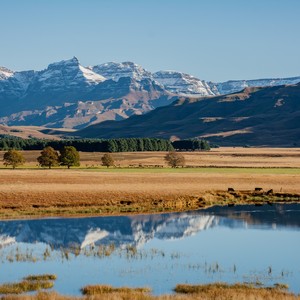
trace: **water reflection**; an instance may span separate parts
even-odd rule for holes
[[[62,293],[78,295],[80,287],[84,284],[101,283],[105,284],[139,286],[150,285],[156,293],[169,293],[176,284],[185,282],[194,283],[216,281],[262,281],[266,283],[284,282],[289,283],[293,291],[300,292],[297,282],[300,276],[300,262],[298,252],[300,245],[300,204],[257,206],[216,207],[204,210],[181,213],[111,217],[103,217],[72,219],[53,219],[0,221],[0,261],[6,272],[0,272],[0,282],[17,280],[31,273],[53,273],[59,275],[55,289]],[[268,273],[271,267],[272,273]],[[83,280],[81,274],[85,275]]]
[[[0,221],[0,247],[13,243],[35,243],[40,242],[48,244],[55,248],[71,248],[78,247],[83,248],[90,245],[97,245],[101,244],[108,245],[113,244],[117,247],[123,247],[130,245],[139,248],[150,240],[155,238],[165,240],[179,239],[196,234],[201,231],[214,227],[246,228],[253,227],[264,229],[280,227],[300,228],[300,217],[299,219],[300,207],[296,204],[285,205],[263,206],[258,208],[254,206],[216,207],[204,210],[184,213],[176,213],[156,215],[147,215],[112,217],[100,217],[73,219],[49,219],[6,221]]]

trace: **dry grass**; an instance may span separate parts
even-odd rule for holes
[[[101,290],[101,292],[97,294],[93,294],[81,297],[62,296],[54,292],[49,293],[41,292],[35,295],[11,296],[5,296],[1,299],[10,300],[15,300],[19,299],[26,300],[66,300],[75,299],[98,300],[190,300],[194,299],[199,300],[258,300],[300,300],[299,296],[287,292],[278,288],[258,288],[250,285],[238,284],[231,285],[220,283],[191,286],[183,285],[177,286],[178,289],[186,294],[165,295],[159,296],[153,296],[149,294],[131,289],[121,290],[117,291],[114,288]]]
[[[41,131],[45,130],[49,130],[49,128],[37,126],[10,126],[0,125],[0,134],[5,135],[9,135],[19,137],[25,139],[30,138],[47,139],[54,140],[58,140],[62,138],[58,136],[60,135],[56,135],[46,134]],[[76,131],[71,129],[61,128],[62,129],[57,128],[53,130],[59,130],[63,132],[71,132]]]
[[[23,280],[23,281],[15,283],[8,283],[0,285],[0,294],[20,294],[28,292],[35,291],[43,289],[49,289],[53,287],[54,283],[50,281],[35,281]]]
[[[82,288],[81,291],[83,295],[97,295],[101,294],[118,293],[130,294],[131,293],[135,294],[136,293],[150,293],[151,289],[146,287],[140,288],[119,287],[117,288],[113,287],[110,285],[89,285]]]
[[[207,167],[211,166],[222,167],[250,167],[281,168],[285,167],[300,168],[300,148],[260,148],[222,147],[205,152],[185,152],[183,153],[186,159],[186,165],[194,167]],[[124,167],[133,166],[138,167],[139,165],[148,166],[156,166],[154,165],[166,166],[164,160],[165,152],[128,152],[124,153],[112,153],[117,165]],[[103,153],[97,152],[81,152],[81,163],[82,167],[99,167],[101,163],[100,159],[103,155]],[[36,158],[40,155],[40,151],[24,151],[27,167],[36,167],[37,163]],[[0,157],[3,157],[3,151],[0,151]]]
[[[171,172],[132,173],[128,172],[89,172],[82,170],[0,170],[0,218],[18,218],[23,216],[82,215],[93,215],[170,211],[180,211],[188,209],[194,209],[215,204],[242,203],[251,203],[252,198],[255,187],[261,187],[266,191],[272,188],[275,196],[274,200],[289,201],[298,201],[300,192],[300,174],[283,174],[237,173],[223,173],[195,172],[191,173]],[[227,193],[227,187],[232,187],[236,190],[247,190],[252,192],[239,193]],[[272,197],[258,194],[256,199],[261,200],[267,198],[271,200]]]
[[[24,280],[29,281],[41,281],[56,280],[57,278],[57,276],[53,274],[44,274],[40,275],[30,275],[25,277]]]
[[[239,283],[231,285],[224,283],[213,283],[215,284],[195,285],[187,285],[185,284],[176,286],[175,290],[177,293],[186,294],[192,295],[192,299],[200,299],[209,300],[213,299],[218,300],[237,299],[241,300],[246,299],[260,300],[287,299],[300,299],[300,297],[287,292],[277,287],[269,287],[265,288],[257,287],[253,285],[245,284],[239,284]]]
[[[62,168],[50,170],[46,169],[0,169],[0,218],[17,218],[25,216],[92,215],[157,212],[166,211],[180,211],[218,204],[225,205],[229,203],[254,203],[254,201],[298,201],[300,193],[300,168],[281,168],[300,166],[300,149],[275,149],[222,148],[207,152],[194,152],[184,153],[190,165],[222,165],[228,165],[228,168],[183,168],[178,169],[162,168],[119,168],[109,169],[96,167],[96,158],[100,160],[101,153],[82,153],[82,166],[86,169],[73,169],[69,170]],[[115,158],[123,166],[152,166],[162,164],[164,152],[143,152],[141,153],[114,153]],[[260,187],[267,191],[273,188],[274,194],[269,196],[252,194],[256,187]],[[28,165],[33,164],[40,151],[26,151]],[[233,187],[239,193],[227,193],[228,187]],[[271,166],[275,168],[252,168],[258,165]],[[235,165],[249,166],[247,168],[230,168]]]
[[[22,294],[28,292],[36,291],[44,289],[49,289],[53,287],[54,285],[53,280],[56,280],[56,275],[50,274],[44,274],[40,275],[30,275],[26,277],[25,276],[21,282],[9,283],[7,283],[0,285],[0,294]]]

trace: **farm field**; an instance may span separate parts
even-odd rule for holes
[[[191,152],[183,153],[190,168],[171,169],[164,165],[163,157],[166,153],[158,152],[130,153],[114,153],[113,155],[119,167],[107,169],[100,166],[99,161],[102,153],[81,153],[81,167],[68,170],[62,167],[50,170],[36,167],[36,161],[39,151],[24,151],[27,162],[23,168],[13,170],[3,167],[0,171],[0,214],[3,218],[35,215],[69,215],[139,213],[143,212],[176,211],[190,209],[217,204],[225,204],[229,201],[237,203],[241,201],[249,201],[266,199],[266,195],[253,195],[254,188],[258,187],[265,191],[272,190],[276,199],[298,200],[300,192],[300,149],[262,149],[240,148],[221,148],[206,152]],[[230,187],[245,194],[230,195],[226,190]],[[275,192],[283,194],[275,196]]]

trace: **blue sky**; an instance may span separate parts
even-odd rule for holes
[[[0,0],[0,65],[14,70],[45,69],[49,63],[77,56],[83,65],[93,65],[111,61],[133,61],[152,71],[168,69],[186,72],[205,80],[222,81],[233,79],[249,79],[269,77],[287,77],[300,75],[300,0],[294,0],[88,0]]]

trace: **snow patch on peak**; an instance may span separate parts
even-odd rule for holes
[[[125,77],[129,77],[139,81],[149,77],[152,78],[152,74],[139,65],[136,64],[132,62],[125,62],[119,63],[113,62],[110,62],[92,67],[92,70],[108,79],[113,79],[111,80],[118,81],[120,78]]]
[[[106,78],[96,73],[91,70],[80,65],[79,68],[83,77],[90,83],[97,83],[102,82],[106,80]]]
[[[69,86],[67,85],[73,86],[82,83],[89,85],[93,85],[97,84],[106,80],[104,77],[94,72],[88,68],[81,66],[78,59],[75,56],[71,59],[62,61],[50,64],[46,70],[39,72],[38,81],[43,84],[42,88],[47,86],[64,87]]]
[[[5,80],[13,76],[14,74],[14,72],[4,67],[0,67],[0,80]]]
[[[214,96],[215,94],[211,89],[207,82],[206,82],[188,74],[175,71],[167,70],[169,71],[160,71],[153,74],[154,79],[164,86],[167,89],[172,92],[180,95],[189,96]]]
[[[237,92],[242,90],[248,87],[261,87],[274,86],[285,85],[296,84],[300,82],[300,76],[296,77],[286,78],[275,78],[265,79],[243,80],[232,80],[220,83],[216,83],[214,84],[217,89],[219,92],[219,94],[228,94]]]

